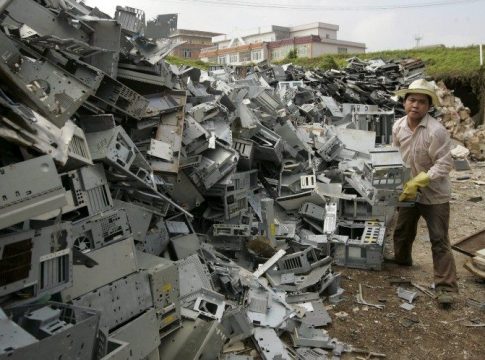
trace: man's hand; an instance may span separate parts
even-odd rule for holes
[[[420,172],[419,174],[407,182],[404,186],[403,191],[399,198],[399,201],[411,201],[416,199],[417,193],[418,188],[422,188],[429,185],[430,179],[426,172]]]

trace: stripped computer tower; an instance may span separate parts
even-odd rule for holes
[[[384,223],[375,221],[367,221],[364,223],[351,223],[339,226],[340,240],[334,243],[334,259],[336,264],[353,268],[380,270],[383,260],[383,246],[385,230]]]
[[[152,294],[153,302],[156,312],[161,337],[164,337],[181,326],[180,294],[179,289],[179,275],[176,265],[170,260],[139,251],[137,252],[138,267],[148,273],[150,286]]]

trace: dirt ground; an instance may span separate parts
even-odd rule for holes
[[[405,301],[397,297],[396,291],[398,286],[390,283],[391,279],[399,278],[417,283],[429,288],[433,281],[432,261],[429,239],[425,223],[420,219],[418,235],[413,248],[414,267],[401,267],[391,264],[384,264],[382,271],[367,271],[336,267],[342,274],[342,286],[345,290],[345,300],[329,309],[332,320],[332,324],[326,328],[331,336],[354,346],[386,355],[388,359],[485,359],[485,327],[466,327],[473,321],[485,322],[485,311],[468,306],[465,301],[470,298],[485,301],[485,283],[465,269],[463,265],[467,256],[453,250],[458,272],[459,294],[454,305],[449,309],[441,309],[434,299],[421,292],[414,302],[415,308],[409,311],[399,307]],[[452,245],[462,238],[485,228],[485,185],[480,185],[480,181],[485,184],[485,163],[471,163],[472,169],[468,171],[452,171],[452,192],[450,230],[450,237]],[[356,303],[355,296],[361,283],[366,302],[385,305],[383,309],[363,306]],[[343,359],[367,358],[365,355],[346,354]],[[472,202],[467,199],[483,196],[484,200],[477,202]],[[338,312],[348,313],[347,317],[337,317]],[[470,175],[470,180],[460,180],[456,178]],[[386,252],[390,248],[386,244]],[[414,290],[408,285],[407,289]]]

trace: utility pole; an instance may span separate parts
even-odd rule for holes
[[[418,35],[415,35],[416,46],[414,47],[419,48],[420,42],[422,40],[422,36]]]

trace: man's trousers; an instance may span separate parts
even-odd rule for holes
[[[395,261],[400,264],[407,265],[412,265],[412,246],[416,236],[418,221],[421,216],[425,219],[428,229],[432,252],[434,272],[434,280],[436,288],[442,287],[452,291],[458,291],[456,273],[456,268],[452,252],[448,234],[449,225],[450,205],[449,203],[428,205],[416,203],[414,207],[404,208],[406,207],[399,208],[397,223],[394,232],[394,247]]]

